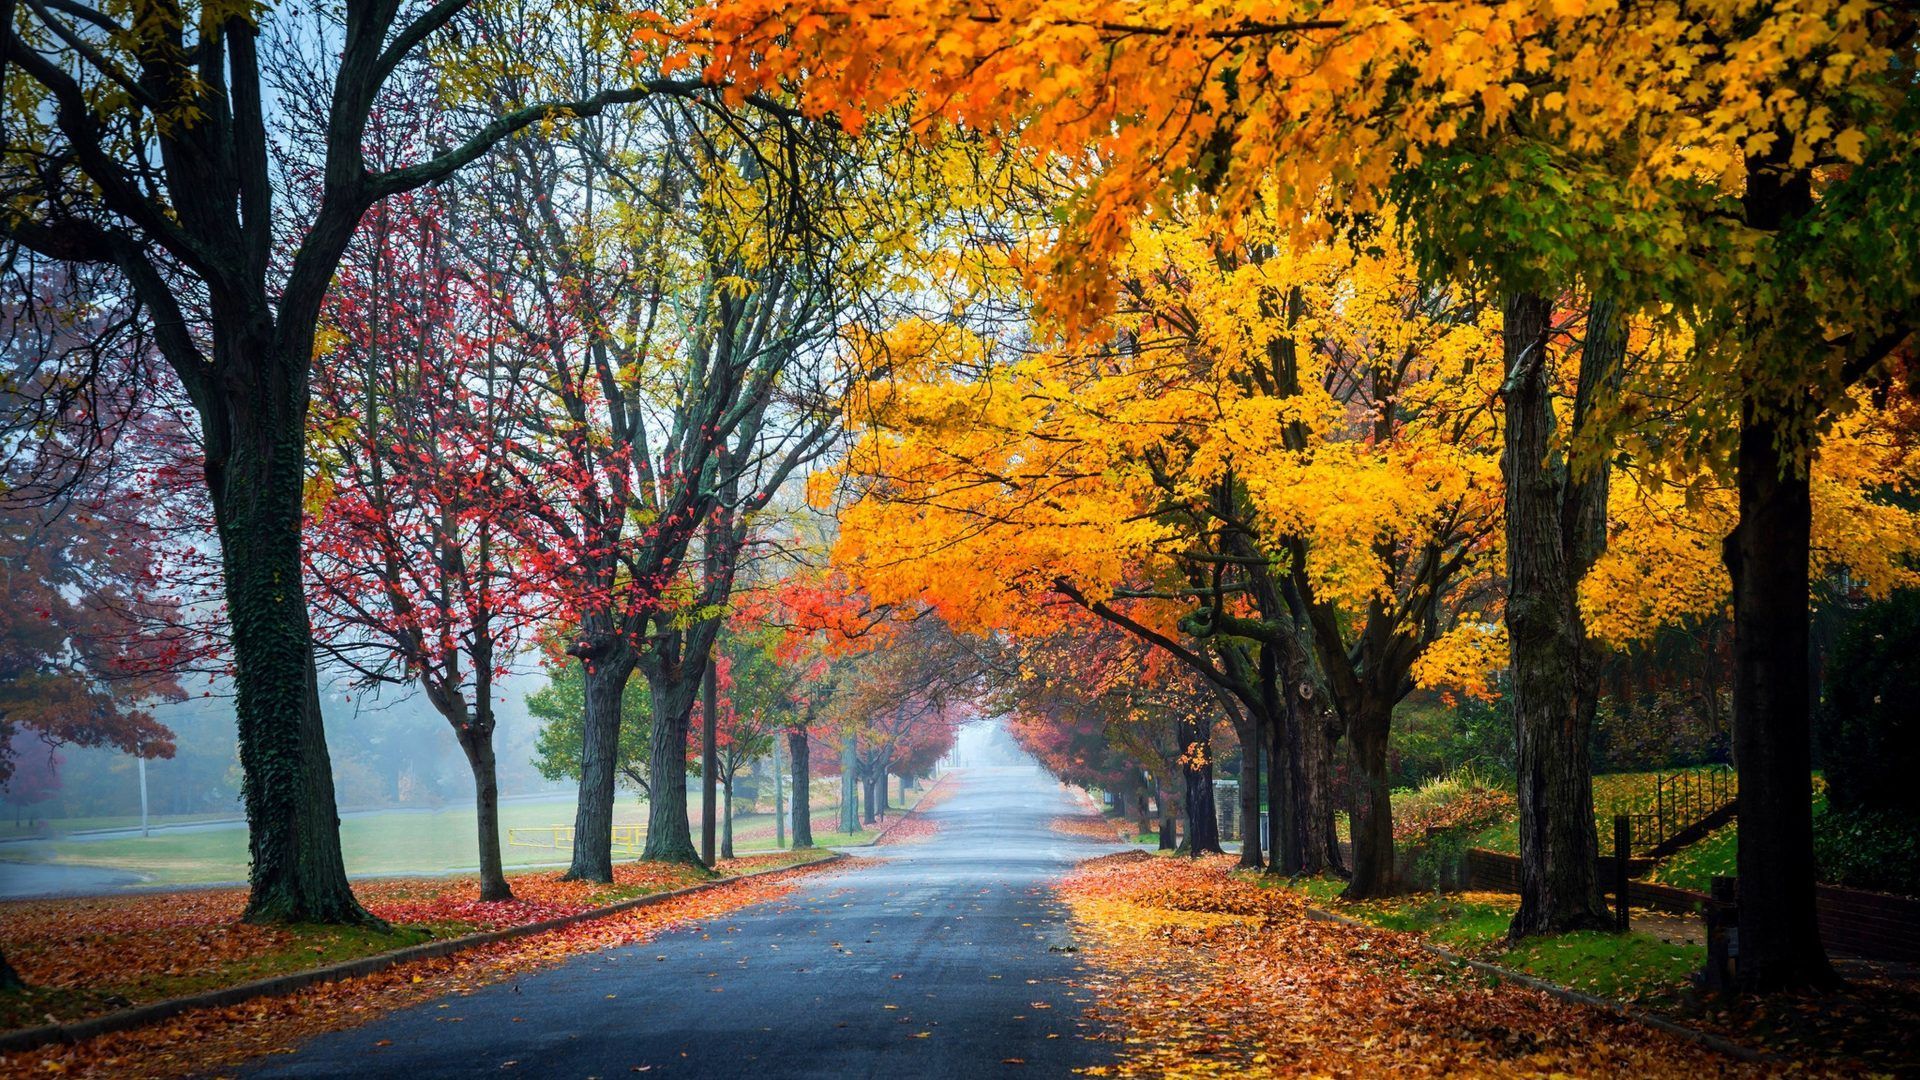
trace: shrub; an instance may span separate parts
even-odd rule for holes
[[[1490,782],[1473,768],[1462,768],[1447,776],[1431,779],[1415,790],[1398,793],[1393,810],[1395,839],[1399,842],[1415,842],[1443,833],[1471,833],[1512,818],[1516,811],[1516,799],[1513,792]]]
[[[1469,697],[1452,699],[1436,694],[1419,694],[1396,711],[1389,763],[1397,785],[1411,788],[1430,778],[1469,768],[1482,777],[1512,777],[1516,752],[1511,718],[1503,699],[1484,701]]]
[[[1832,884],[1920,896],[1920,817],[1887,811],[1839,810],[1831,806],[1815,818],[1814,843],[1819,880]]]
[[[1866,607],[1842,632],[1829,658],[1816,733],[1816,748],[1827,779],[1832,809],[1846,816],[1862,812],[1920,821],[1920,784],[1915,783],[1916,767],[1920,767],[1920,590],[1905,590]]]

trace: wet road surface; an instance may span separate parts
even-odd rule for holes
[[[1118,848],[1051,831],[1050,819],[1081,810],[1053,780],[1032,767],[961,770],[952,793],[925,814],[940,827],[931,840],[869,849],[847,867],[805,878],[795,894],[639,945],[589,954],[505,983],[393,1013],[361,1027],[320,1036],[290,1054],[258,1060],[245,1073],[259,1077],[399,1076],[411,1079],[479,1075],[736,1077],[975,1077],[985,1075],[1061,1075],[1107,1059],[1110,1044],[1087,1039],[1096,1029],[1081,1016],[1085,994],[1069,985],[1076,964],[1065,913],[1048,884],[1082,859]]]

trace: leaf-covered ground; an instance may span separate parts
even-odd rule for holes
[[[1310,920],[1303,897],[1289,890],[1267,889],[1232,875],[1232,858],[1164,859],[1131,852],[1090,861],[1061,886],[1088,947],[1101,1014],[1125,1042],[1121,1063],[1099,1073],[1114,1076],[1569,1076],[1702,1077],[1758,1074],[1763,1071],[1607,1012],[1568,1003],[1435,960],[1412,934]]]
[[[177,1076],[215,1074],[265,1053],[288,1053],[296,1043],[326,1031],[362,1024],[383,1013],[447,994],[459,994],[589,951],[646,942],[675,927],[720,917],[749,905],[792,894],[798,877],[818,869],[818,865],[800,865],[788,871],[751,878],[557,930],[404,965],[358,978],[314,986],[291,997],[267,997],[221,1009],[205,1009],[174,1020],[73,1045],[55,1045],[0,1058],[0,1074],[11,1076]],[[724,871],[746,872],[757,867],[721,864]],[[781,859],[764,857],[736,863],[775,863]]]
[[[1111,843],[1115,841],[1124,824],[1113,821],[1097,813],[1055,817],[1050,824],[1053,831],[1064,835],[1079,836]]]
[[[916,814],[904,818],[880,834],[874,842],[878,845],[889,845],[922,842],[930,839],[940,831],[937,822],[923,816]]]
[[[1635,909],[1634,932],[1624,935],[1587,931],[1511,944],[1506,937],[1520,898],[1514,894],[1483,892],[1413,893],[1374,901],[1346,902],[1338,898],[1346,882],[1329,877],[1288,880],[1241,871],[1247,880],[1262,887],[1283,887],[1300,892],[1312,905],[1388,929],[1413,932],[1446,949],[1546,979],[1555,984],[1614,1000],[1668,1005],[1687,992],[1691,975],[1705,965],[1705,949],[1698,944],[1671,940],[1678,918]]]
[[[226,1008],[197,1011],[158,1025],[93,1039],[76,1046],[54,1046],[0,1058],[0,1075],[63,1075],[113,1077],[164,1077],[224,1074],[243,1061],[266,1054],[290,1052],[296,1043],[324,1031],[355,1026],[387,1011],[445,995],[464,993],[574,955],[648,941],[667,930],[720,917],[749,905],[777,899],[794,891],[796,878],[817,868],[803,865],[788,871],[736,882],[550,932],[474,948],[449,957],[408,963],[373,975],[309,988],[296,996],[262,999]]]
[[[32,988],[22,993],[0,994],[0,1029],[79,1019],[128,1006],[222,987],[448,937],[540,921],[626,899],[688,886],[709,879],[705,871],[676,864],[627,863],[617,865],[611,885],[563,881],[559,870],[512,874],[515,900],[481,903],[473,877],[390,879],[357,882],[354,890],[370,912],[393,925],[390,931],[329,926],[258,926],[239,922],[247,897],[243,889],[212,889],[12,902],[0,905],[0,946]],[[722,862],[722,875],[737,875],[788,864],[800,855],[773,853]]]

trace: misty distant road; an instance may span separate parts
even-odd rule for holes
[[[403,1076],[409,1080],[515,1072],[538,1076],[611,1078],[639,1072],[678,1077],[971,1077],[996,1074],[1060,1075],[1108,1059],[1110,1043],[1092,1041],[1082,993],[1068,985],[1076,970],[1064,911],[1047,886],[1076,862],[1114,847],[1052,832],[1049,819],[1079,810],[1052,779],[1033,767],[964,769],[955,793],[927,813],[941,828],[930,841],[881,847],[848,868],[804,878],[797,893],[693,930],[673,932],[649,943],[580,957],[515,980],[393,1013],[361,1027],[320,1036],[291,1054],[260,1059],[245,1074],[258,1077]]]

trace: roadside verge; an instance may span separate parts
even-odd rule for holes
[[[846,858],[838,853],[828,853],[824,857],[803,863],[775,867],[627,899],[542,920],[405,947],[316,968],[282,974],[209,991],[164,999],[85,1019],[0,1033],[0,1054],[16,1053],[57,1043],[74,1044],[104,1035],[147,1026],[196,1010],[226,1007],[258,999],[290,995],[312,986],[369,975],[412,962],[440,958],[481,946],[537,935],[765,877],[819,868]]]

